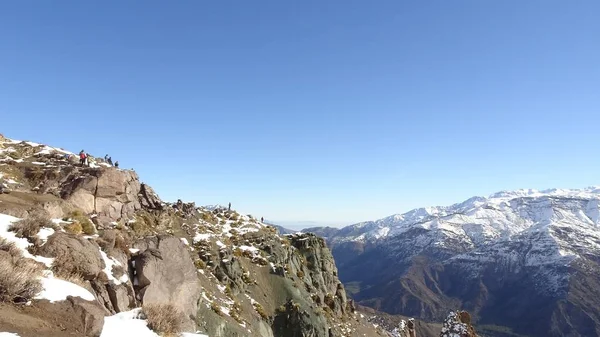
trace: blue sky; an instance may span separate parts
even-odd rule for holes
[[[125,167],[132,168],[166,200],[185,199],[202,204],[231,203],[241,211],[274,220],[344,223],[374,219],[420,207],[458,202],[474,195],[486,195],[500,190],[522,188],[578,188],[599,183],[600,63],[600,1],[454,1],[58,1],[7,1],[0,3],[0,132],[12,138],[32,140],[101,156],[108,152]]]

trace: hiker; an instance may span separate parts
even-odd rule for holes
[[[108,162],[108,159],[110,158],[107,153],[104,157],[105,162]]]
[[[119,163],[117,160],[114,164],[114,165],[117,169],[119,167]]]
[[[231,202],[229,202],[228,209],[230,212],[231,210]]]
[[[85,162],[86,166],[88,166],[89,168],[90,164],[90,157],[89,153],[86,153],[85,156]]]
[[[85,164],[87,159],[86,152],[85,154],[84,150],[81,150],[79,154],[80,161],[80,165],[83,167]]]
[[[113,166],[112,158],[110,157],[108,157],[107,160],[108,164],[111,164],[109,165]]]
[[[264,223],[264,217],[261,217],[261,223]]]

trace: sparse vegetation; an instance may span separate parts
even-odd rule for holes
[[[206,264],[203,260],[199,259],[196,259],[194,262],[196,269],[205,269],[207,265]]]
[[[298,272],[297,270],[297,275],[299,278],[303,278],[305,275],[303,271],[299,270]]]
[[[25,302],[29,300],[42,290],[41,283],[39,279],[42,275],[42,269],[39,264],[32,260],[23,257],[21,251],[14,244],[7,241],[3,238],[0,238],[0,301],[5,302]]]
[[[9,241],[2,237],[0,237],[0,251],[3,251],[7,253],[12,257],[13,257],[17,256],[18,258],[21,254],[20,250],[14,243]]]
[[[96,234],[96,229],[94,225],[91,221],[88,216],[86,216],[81,210],[76,210],[69,213],[67,217],[62,220],[71,222],[69,230],[66,227],[70,225],[65,226],[65,231],[75,234],[86,233],[84,234],[91,235]]]
[[[9,230],[15,232],[15,235],[20,238],[26,238],[31,242],[35,241],[35,237],[43,227],[54,228],[56,227],[52,222],[48,215],[42,211],[33,212],[25,218],[10,225]]]
[[[63,228],[67,233],[74,234],[81,234],[83,230],[81,224],[78,222],[73,222],[65,225]]]
[[[257,282],[251,278],[250,273],[249,271],[244,271],[242,274],[242,280],[247,284],[254,284]]]
[[[269,317],[264,309],[260,303],[256,302],[254,303],[254,307],[256,311],[263,319],[267,320]]]
[[[224,315],[220,308],[216,302],[212,302],[211,304],[211,308],[214,312],[220,316],[222,316]]]
[[[232,307],[230,311],[230,316],[239,323],[243,323],[243,321],[240,316],[241,312],[241,305],[236,301],[235,301],[232,306]]]
[[[333,309],[335,308],[335,304],[334,297],[331,293],[327,293],[324,298],[324,304],[331,309]]]
[[[241,257],[242,256],[244,251],[243,251],[239,248],[235,248],[233,251],[233,255],[237,257]]]
[[[148,323],[148,327],[159,334],[166,336],[175,336],[181,331],[182,319],[181,321],[182,314],[171,304],[152,304],[150,305],[144,305],[142,309]]]

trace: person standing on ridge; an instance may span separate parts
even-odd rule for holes
[[[119,163],[117,160],[114,164],[114,165],[117,169],[119,167]]]
[[[83,151],[85,150],[81,150],[79,154],[80,161],[80,165],[83,167],[85,164],[87,157],[85,152]]]
[[[264,223],[264,217],[261,217],[261,223]]]
[[[112,157],[108,157],[107,159],[107,163],[112,166],[113,166]]]
[[[104,158],[105,162],[108,162],[108,159],[110,158],[107,153]]]
[[[231,210],[231,202],[229,202],[228,209],[230,212]]]

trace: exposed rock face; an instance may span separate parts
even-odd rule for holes
[[[290,300],[283,305],[283,311],[281,311],[275,316],[273,324],[273,329],[275,336],[303,337],[307,336],[322,337],[328,337],[332,335],[327,327],[327,322],[324,317],[320,317],[305,309],[303,305]]]
[[[141,209],[140,196],[147,203],[151,202],[154,207],[154,201],[152,197],[149,202],[146,194],[142,193],[141,184],[135,172],[112,169],[96,169],[94,170],[84,170],[88,175],[82,176],[68,182],[61,187],[60,196],[64,199],[87,213],[95,213],[101,216],[104,216],[114,221],[123,218],[133,218],[136,211]]]
[[[170,236],[159,236],[146,239],[135,243],[134,247],[140,250],[140,254],[133,259],[135,266],[135,275],[137,279],[138,297],[144,304],[158,304],[171,303],[186,316],[185,328],[189,331],[195,331],[194,319],[198,309],[198,302],[201,295],[201,289],[196,270],[187,248],[180,239]]]

